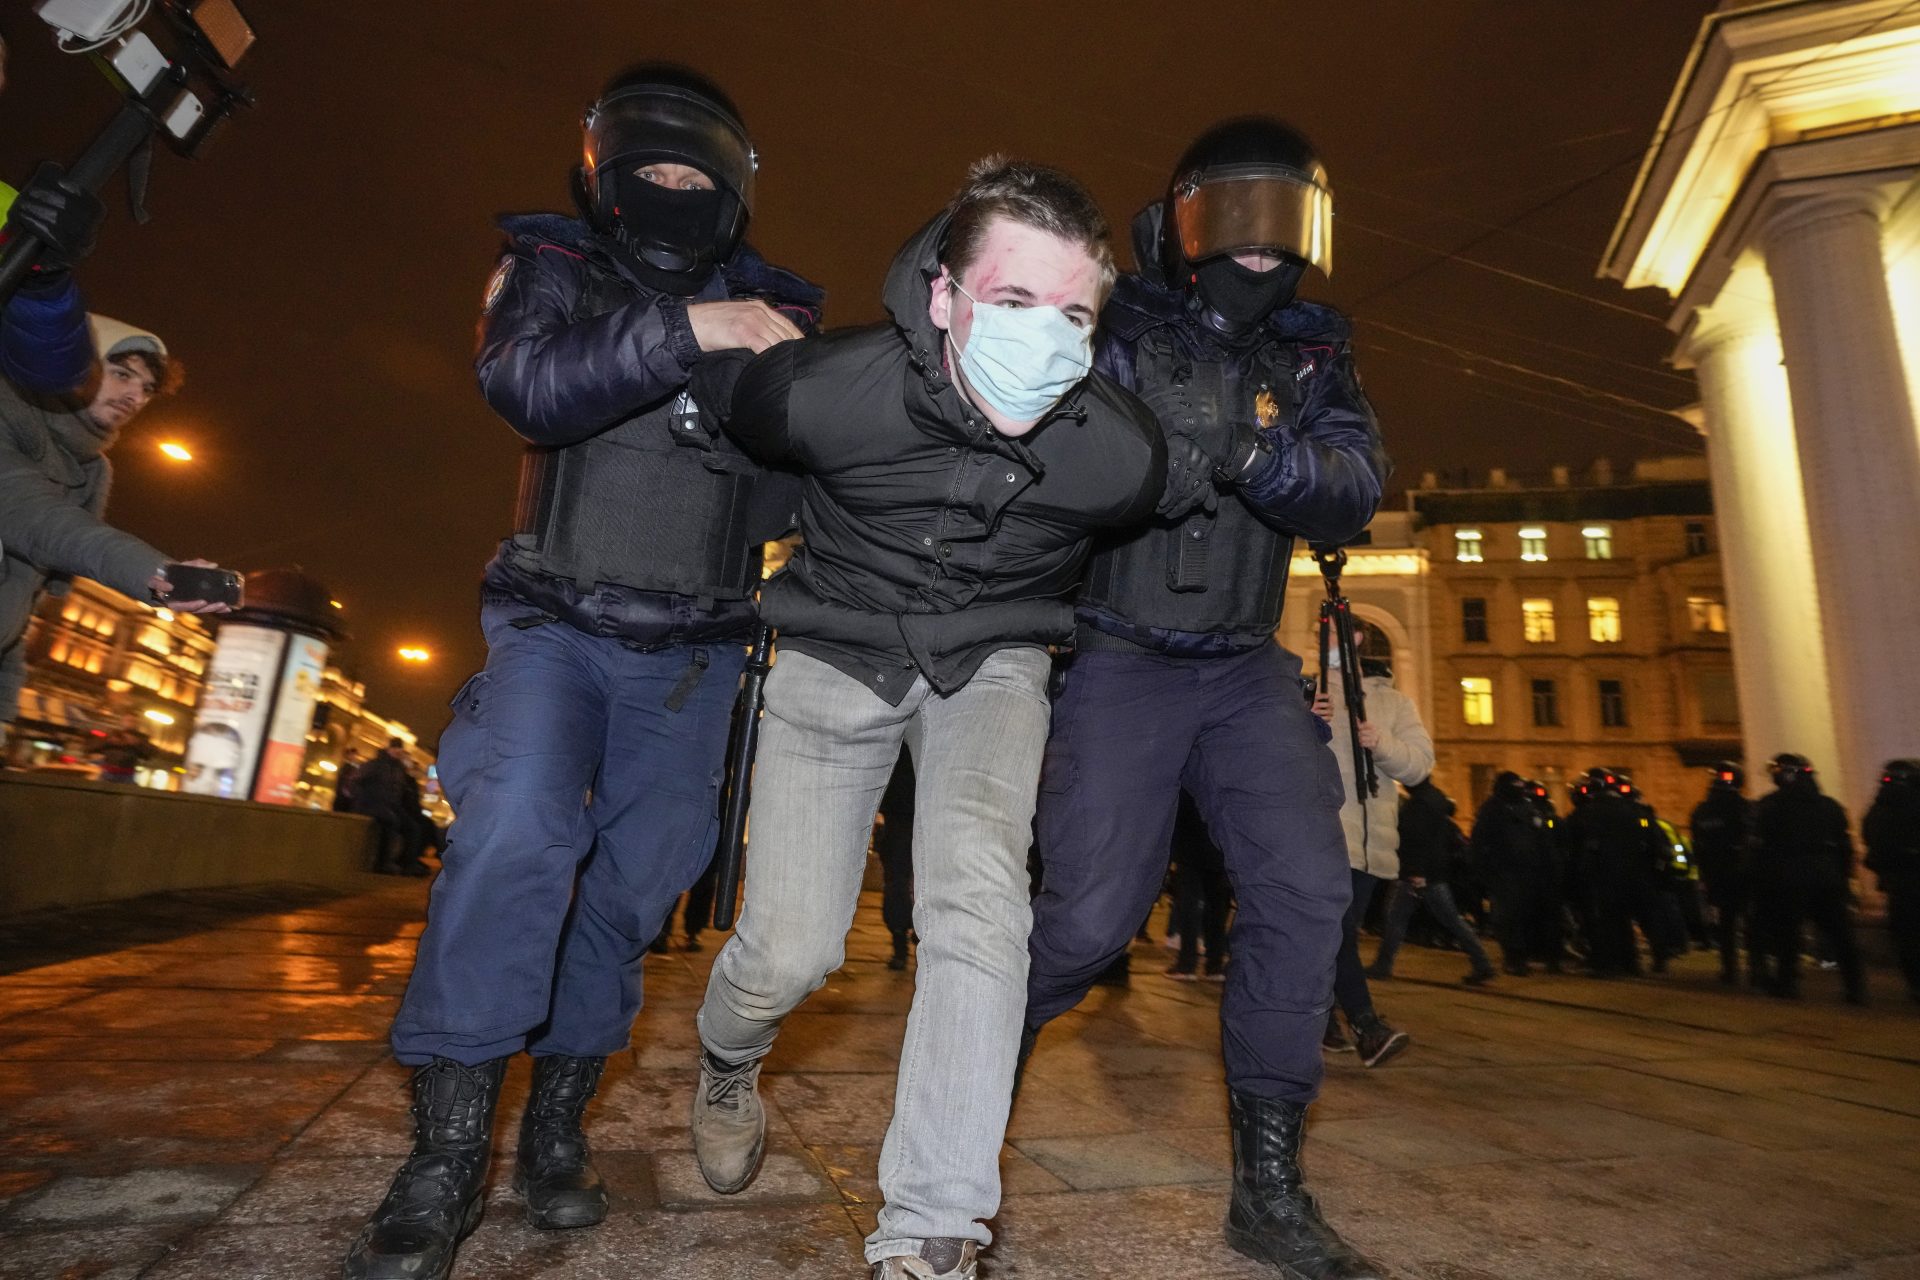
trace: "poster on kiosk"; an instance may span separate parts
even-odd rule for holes
[[[308,737],[324,676],[328,647],[324,641],[307,635],[291,634],[280,676],[276,698],[267,727],[264,749],[252,798],[263,803],[291,804],[305,763]]]
[[[183,792],[234,799],[249,799],[288,640],[293,637],[281,630],[251,625],[227,624],[219,628],[218,645],[205,682],[193,732],[187,747]]]

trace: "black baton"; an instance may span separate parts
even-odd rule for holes
[[[728,759],[712,921],[714,929],[725,930],[733,927],[744,859],[753,765],[756,752],[760,714],[763,707],[765,682],[772,665],[773,629],[763,623],[756,625],[736,706]]]

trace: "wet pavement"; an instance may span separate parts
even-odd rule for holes
[[[1877,1279],[1920,1276],[1920,1019],[1887,973],[1876,974],[1876,1009],[1843,1007],[1833,974],[1810,974],[1807,1002],[1789,1005],[1716,985],[1711,957],[1691,956],[1669,980],[1502,979],[1488,992],[1458,988],[1459,958],[1410,948],[1399,979],[1375,985],[1379,1008],[1415,1037],[1412,1050],[1374,1072],[1335,1057],[1311,1133],[1308,1168],[1327,1215],[1398,1278],[1444,1280],[1547,1276]],[[366,892],[344,896],[290,888],[210,891],[0,922],[0,1278],[326,1278],[409,1145],[404,1072],[385,1060],[384,1031],[406,981],[425,900],[422,883],[368,880]],[[612,1217],[598,1230],[543,1234],[523,1225],[506,1176],[527,1069],[523,1058],[508,1080],[488,1219],[462,1250],[458,1278],[863,1276],[859,1247],[877,1206],[875,1171],[912,977],[885,969],[886,941],[872,901],[862,908],[844,970],[791,1019],[765,1074],[772,1142],[764,1173],[741,1197],[714,1197],[694,1170],[685,1121],[694,1070],[693,1016],[712,951],[649,957],[649,1000],[629,1052],[611,1064],[590,1124],[600,1163],[616,1193]],[[1165,979],[1166,952],[1139,945],[1129,989],[1103,988],[1043,1037],[1003,1155],[1006,1196],[986,1274],[998,1277],[1271,1277],[1220,1242],[1230,1157],[1217,1046],[1218,987]]]

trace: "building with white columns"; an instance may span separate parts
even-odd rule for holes
[[[1783,749],[1807,754],[1856,815],[1866,806],[1884,760],[1920,754],[1920,268],[1920,4],[1910,0],[1725,0],[1701,27],[1600,268],[1629,288],[1661,287],[1672,299],[1677,365],[1696,370],[1722,544],[1742,722],[1750,770]]]

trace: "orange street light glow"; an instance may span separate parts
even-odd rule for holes
[[[187,462],[193,460],[193,455],[189,449],[180,443],[172,441],[168,441],[159,444],[159,451],[168,458],[178,462]]]
[[[408,646],[397,649],[398,656],[404,661],[416,663],[424,663],[430,660],[431,656],[430,652],[425,648]]]

